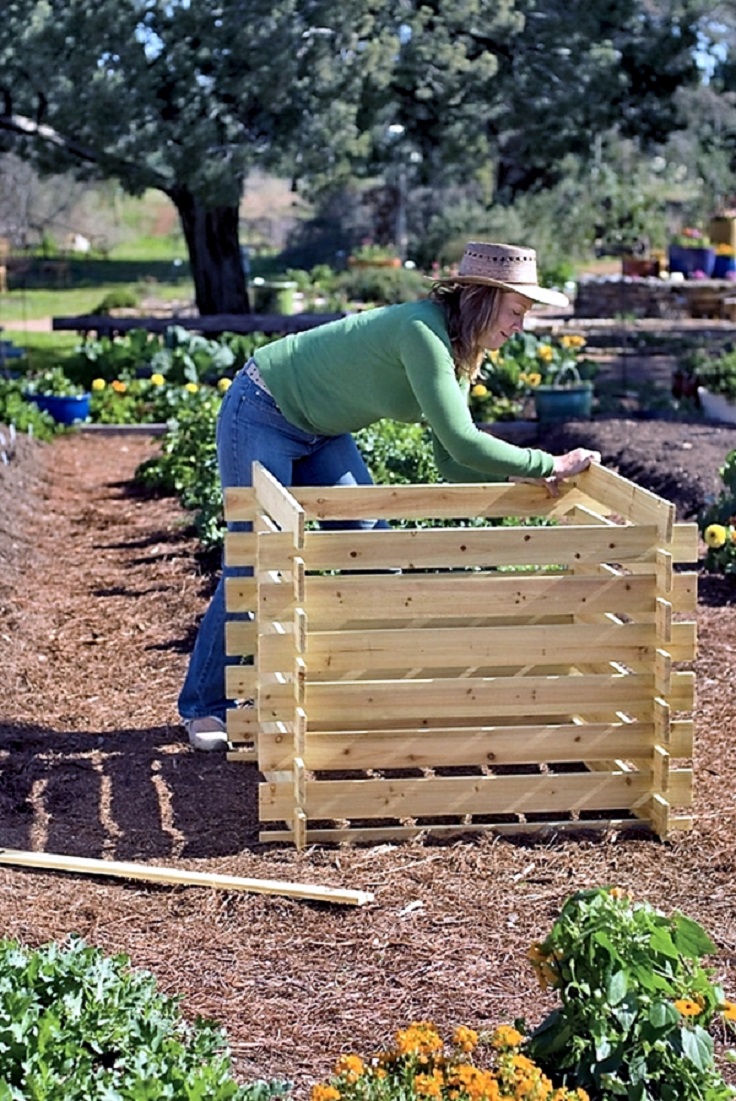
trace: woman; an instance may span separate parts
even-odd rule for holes
[[[239,373],[223,400],[217,428],[218,457],[222,487],[251,484],[252,462],[258,459],[284,485],[369,485],[372,480],[351,433],[385,417],[405,422],[426,420],[432,432],[435,461],[443,479],[456,482],[538,479],[553,487],[558,480],[580,472],[601,455],[581,448],[556,457],[542,450],[517,447],[476,428],[468,408],[468,390],[479,371],[486,350],[495,350],[522,328],[526,312],[535,302],[567,306],[566,296],[538,285],[535,250],[498,244],[469,243],[455,276],[434,283],[427,299],[366,311],[303,333],[287,336],[263,348]],[[199,631],[178,706],[192,746],[204,750],[226,748],[224,677],[224,583],[221,579]],[[339,526],[373,528],[376,522],[354,521]]]

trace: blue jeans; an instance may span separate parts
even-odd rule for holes
[[[269,393],[259,386],[242,370],[225,394],[218,418],[216,436],[219,473],[223,488],[252,485],[252,463],[259,460],[284,486],[357,485],[372,484],[372,479],[351,434],[328,437],[308,433],[288,422]],[[225,578],[252,573],[248,568],[224,568],[210,604],[201,622],[178,703],[180,714],[184,720],[212,715],[224,720],[228,704],[225,695]],[[385,521],[358,520],[324,524],[325,527],[362,528],[385,527]],[[248,530],[250,524],[229,524],[229,530]]]

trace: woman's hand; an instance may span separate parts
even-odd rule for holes
[[[561,455],[555,457],[552,478],[557,481],[579,473],[586,469],[593,463],[600,463],[601,455],[599,451],[591,450],[584,448],[578,448]]]

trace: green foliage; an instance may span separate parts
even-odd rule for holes
[[[21,381],[0,379],[0,425],[14,426],[17,432],[27,434],[43,441],[51,440],[57,431],[55,422],[48,413],[41,412],[35,404],[24,397],[25,385]]]
[[[355,434],[356,441],[374,480],[378,484],[434,483],[439,480],[434,460],[429,430],[421,424],[407,424],[386,420],[364,428]]]
[[[707,1030],[719,1012],[731,1015],[736,1007],[725,1002],[722,989],[713,980],[713,971],[700,963],[717,949],[700,925],[679,913],[667,916],[646,903],[634,904],[620,890],[600,888],[576,892],[566,902],[546,939],[531,948],[530,957],[543,987],[553,986],[562,1003],[532,1033],[524,1050],[552,1076],[571,1086],[581,1086],[599,1101],[704,1101],[722,1101],[735,1095],[715,1069],[713,1040]]]
[[[34,951],[8,939],[0,943],[0,1097],[5,1101],[62,1097],[131,1101],[177,1098],[204,1101],[265,1101],[285,1094],[287,1083],[262,1082],[240,1087],[234,1079],[225,1036],[213,1022],[200,1018],[192,1025],[181,1017],[178,1000],[158,993],[154,977],[148,972],[132,970],[126,955],[106,956],[75,937],[62,946],[50,943]]]
[[[71,380],[62,366],[54,366],[46,369],[36,374],[30,374],[26,376],[24,384],[25,393],[42,395],[64,397],[81,396],[85,391],[84,386]]]
[[[704,565],[707,570],[733,576],[736,575],[736,449],[727,454],[723,465],[719,471],[723,486],[717,498],[702,511],[699,517],[699,527],[707,548]]]
[[[160,455],[145,461],[136,470],[136,479],[148,487],[163,493],[178,496],[183,506],[195,512],[194,523],[202,546],[207,552],[216,549],[221,545],[224,533],[221,490],[217,465],[215,427],[221,399],[217,390],[202,388],[189,395],[189,400],[178,407],[175,415],[168,422],[168,429],[162,443]]]
[[[104,314],[108,314],[112,309],[133,308],[137,307],[139,303],[139,296],[135,291],[130,288],[115,288],[107,292],[92,312],[96,315]]]
[[[346,302],[356,301],[377,305],[388,305],[417,300],[427,294],[429,283],[416,271],[402,268],[382,267],[355,267],[337,277],[333,286],[333,293]]]
[[[719,394],[728,400],[736,402],[736,348],[730,348],[715,355],[702,347],[691,351],[681,358],[681,365],[684,373],[696,383],[714,394]]]

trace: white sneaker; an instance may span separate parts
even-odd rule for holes
[[[228,749],[228,742],[225,724],[213,715],[183,721],[190,745],[195,749],[201,751],[223,751]]]

